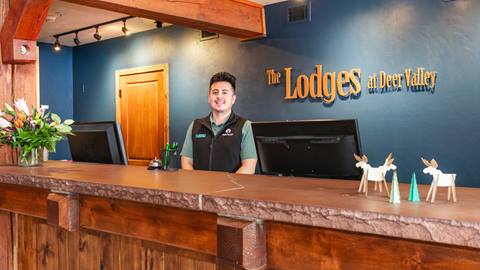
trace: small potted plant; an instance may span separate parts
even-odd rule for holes
[[[72,129],[70,125],[74,123],[70,118],[62,122],[58,115],[47,111],[49,106],[43,105],[38,108],[32,107],[31,112],[23,97],[14,102],[13,107],[5,103],[5,109],[0,112],[0,144],[4,144],[11,145],[17,152],[19,166],[36,166],[41,165],[43,158],[43,148],[55,153],[56,143],[64,138],[66,135],[71,134]]]

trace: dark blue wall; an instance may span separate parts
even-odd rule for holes
[[[40,65],[40,103],[48,105],[51,111],[58,114],[63,120],[73,118],[73,86],[72,63],[72,48],[63,46],[61,52],[52,52],[52,44],[39,43]],[[63,140],[57,144],[56,153],[50,153],[48,158],[57,160],[66,159],[71,159],[71,157],[67,141]]]
[[[382,163],[388,151],[394,153],[400,179],[409,181],[411,173],[415,171],[420,182],[430,182],[431,178],[423,175],[419,157],[436,158],[442,170],[457,172],[457,185],[480,186],[480,166],[475,166],[480,150],[478,120],[480,116],[478,82],[480,66],[480,1],[404,0],[364,0],[360,1],[314,0],[312,4],[312,19],[310,23],[286,24],[286,2],[266,7],[268,38],[246,42],[223,36],[219,39],[200,42],[198,31],[175,26],[77,47],[73,51],[74,95],[74,116],[76,121],[115,120],[114,85],[114,70],[161,63],[169,63],[170,115],[170,140],[183,142],[186,129],[192,119],[207,114],[209,110],[206,101],[209,77],[217,71],[226,70],[238,77],[238,94],[236,112],[252,120],[270,120],[336,118],[358,118],[363,149],[373,163]],[[325,106],[320,102],[308,100],[293,102],[283,101],[284,86],[266,87],[264,72],[268,68],[282,69],[288,66],[295,67],[294,74],[313,72],[314,64],[322,64],[327,71],[348,70],[355,67],[362,68],[362,94],[358,99],[336,100],[332,106]],[[438,71],[438,82],[434,93],[402,91],[382,94],[367,94],[367,75],[383,70],[389,73],[400,73],[405,68],[419,66]]]

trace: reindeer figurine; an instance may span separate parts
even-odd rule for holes
[[[389,193],[388,188],[385,177],[387,171],[396,169],[396,167],[393,163],[394,159],[392,157],[392,152],[387,157],[383,165],[378,167],[372,167],[368,163],[368,158],[364,155],[361,157],[355,154],[353,155],[357,161],[356,166],[362,168],[363,172],[358,192],[364,192],[367,197],[368,195],[368,181],[374,181],[375,185],[374,190],[377,190],[377,186],[379,186],[379,191],[382,192],[382,182],[384,184],[388,198],[390,196]]]
[[[434,203],[437,191],[437,187],[448,187],[448,194],[447,196],[449,202],[452,194],[453,196],[453,202],[456,202],[455,182],[456,178],[456,174],[448,174],[442,173],[442,171],[438,169],[438,163],[433,158],[430,162],[422,157],[421,159],[426,168],[422,171],[426,174],[429,174],[433,176],[433,179],[429,190],[427,195],[426,202],[430,199],[431,203]]]

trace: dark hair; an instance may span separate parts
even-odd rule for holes
[[[231,74],[227,72],[218,72],[211,77],[210,82],[210,89],[212,85],[212,84],[216,82],[223,82],[221,81],[229,82],[233,88],[234,94],[236,90],[236,77]]]

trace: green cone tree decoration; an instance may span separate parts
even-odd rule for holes
[[[418,189],[418,185],[417,184],[415,172],[413,172],[411,180],[411,182],[409,194],[409,201],[416,202],[420,202],[420,198]]]
[[[395,204],[400,203],[400,194],[398,182],[397,173],[398,172],[394,171],[392,180],[390,196],[390,203]]]

